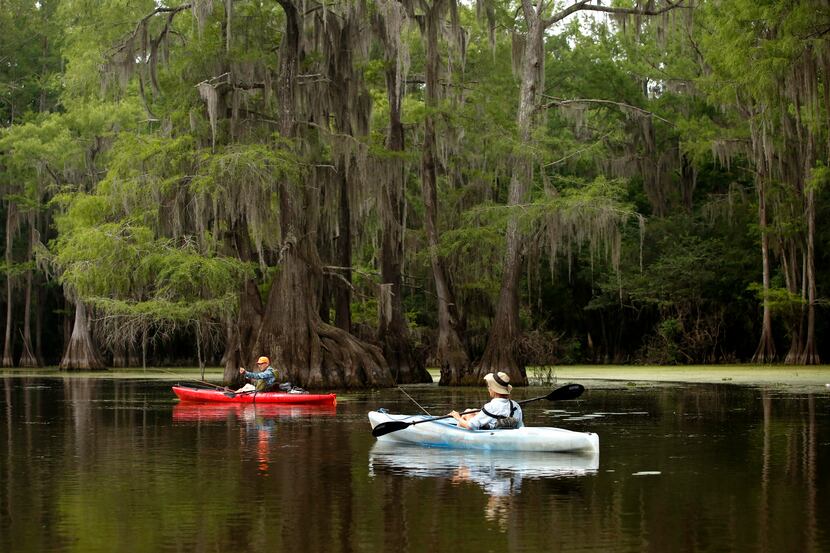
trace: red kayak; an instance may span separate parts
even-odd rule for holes
[[[336,406],[332,404],[281,404],[275,403],[261,404],[257,403],[249,404],[181,401],[173,406],[173,422],[192,422],[221,421],[233,418],[245,421],[258,417],[275,418],[283,418],[336,416]]]
[[[213,390],[179,386],[173,386],[173,391],[180,400],[185,401],[207,403],[243,403],[247,404],[258,403],[294,404],[317,405],[336,405],[336,394],[320,394],[273,392],[248,392],[238,393],[231,391]]]

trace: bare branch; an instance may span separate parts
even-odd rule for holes
[[[142,18],[136,25],[133,31],[122,40],[121,44],[111,48],[110,53],[105,57],[111,57],[120,50],[123,49],[126,44],[138,36],[147,22],[157,14],[165,13],[169,14],[168,19],[168,28],[173,16],[185,10],[191,9],[192,5],[191,3],[186,3],[176,7],[165,7],[161,6],[156,8],[150,13]]]
[[[609,131],[600,137],[595,141],[591,144],[585,147],[578,150],[573,151],[560,159],[549,163],[544,164],[543,167],[548,167],[562,163],[571,158],[593,148],[602,142],[605,138],[609,136],[614,131]]]
[[[556,106],[560,106],[572,104],[587,104],[591,103],[607,105],[611,105],[622,108],[636,111],[644,115],[651,116],[672,126],[675,126],[674,123],[648,110],[633,105],[615,101],[600,99],[572,99],[566,100],[554,97],[542,95],[552,101],[544,107]]]
[[[682,2],[685,0],[680,0],[677,2],[667,2],[667,6],[657,9],[630,8],[596,5],[590,4],[591,0],[580,0],[574,4],[554,14],[549,18],[544,21],[544,26],[547,27],[579,11],[592,11],[622,15],[634,15],[653,16],[662,14],[676,8],[689,8]]]

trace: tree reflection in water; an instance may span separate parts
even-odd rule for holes
[[[430,449],[377,442],[371,435],[366,412],[399,396],[392,390],[353,394],[331,410],[298,406],[188,405],[176,401],[167,384],[116,378],[90,378],[68,375],[46,378],[7,375],[0,383],[0,551],[17,553],[128,550],[133,553],[302,551],[306,553],[540,551],[645,551],[652,553],[735,551],[830,551],[830,534],[822,522],[830,513],[825,466],[830,458],[830,393],[786,391],[723,385],[656,386],[590,390],[580,402],[569,404],[567,417],[553,410],[527,410],[529,424],[597,432],[602,438],[602,465],[593,457]],[[442,410],[477,399],[477,391],[423,387],[418,398]]]
[[[599,465],[599,453],[575,454],[539,452],[486,451],[420,447],[416,445],[379,441],[371,449],[369,459],[370,475],[385,473],[418,478],[436,478],[448,481],[454,485],[469,483],[477,485],[488,497],[484,513],[486,519],[498,524],[502,531],[507,529],[511,499],[520,493],[523,479],[572,478],[595,474]]]

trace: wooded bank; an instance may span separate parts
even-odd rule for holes
[[[525,366],[576,363],[820,363],[827,326],[824,300],[830,266],[825,252],[830,144],[830,2],[729,0],[548,1],[356,0],[328,3],[295,0],[153,1],[5,0],[0,12],[0,147],[6,316],[3,367],[58,364],[65,369],[158,365],[223,364],[228,384],[261,353],[267,355],[307,388],[360,388],[429,381],[425,366],[440,367],[441,384],[474,384],[492,370],[506,370],[516,385],[526,383]]]

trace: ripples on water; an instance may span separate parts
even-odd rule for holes
[[[371,435],[365,412],[380,407],[413,414],[421,410],[396,390],[339,396],[337,407],[222,405],[188,405],[175,402],[168,383],[109,379],[6,377],[0,387],[0,552],[66,551],[189,552],[325,552],[646,551],[828,551],[828,453],[830,445],[827,392],[789,394],[727,385],[663,386],[651,388],[590,388],[579,401],[524,406],[526,423],[597,432],[601,438],[599,456],[438,450],[377,442]],[[484,391],[413,385],[407,392],[434,414],[484,403]],[[544,394],[545,389],[516,390],[516,399]]]

